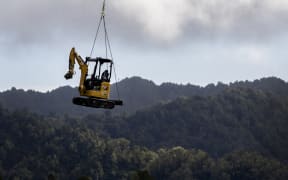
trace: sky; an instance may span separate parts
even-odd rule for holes
[[[288,53],[287,49],[288,31],[288,0],[176,0],[106,0],[106,11],[105,15],[107,27],[115,64],[118,81],[127,77],[137,76],[154,81],[157,84],[168,82],[187,84],[187,83],[204,86],[210,83],[222,82],[226,83],[243,80],[254,80],[264,77],[275,76],[288,81]],[[102,0],[11,0],[0,2],[0,61],[1,65],[0,78],[0,92],[12,87],[45,91],[66,85],[78,86],[80,72],[76,64],[75,68],[76,74],[73,80],[66,81],[63,76],[68,71],[68,56],[71,48],[75,47],[77,52],[83,57],[89,56],[101,12]],[[100,31],[92,57],[105,56],[104,44],[101,38],[104,34]]]

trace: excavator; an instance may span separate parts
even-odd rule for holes
[[[113,58],[110,44],[107,32],[105,20],[105,0],[103,0],[102,12],[94,40],[91,52],[90,57],[86,57],[85,62],[83,59],[76,51],[74,47],[71,49],[69,57],[69,71],[63,76],[67,79],[73,78],[75,61],[77,62],[81,71],[80,83],[78,89],[81,97],[73,97],[73,104],[84,106],[96,108],[112,109],[118,105],[123,105],[122,100],[116,100],[109,99],[110,91],[110,81],[113,67]],[[106,58],[101,57],[91,58],[99,30],[102,23],[104,28],[105,38]],[[91,71],[89,71],[89,64],[94,64],[93,70],[92,74],[88,75]],[[116,84],[115,84],[119,99],[119,93],[118,91],[116,73],[115,76]],[[108,48],[110,53],[110,59],[106,57],[108,57]]]
[[[73,103],[77,105],[86,106],[96,108],[113,109],[117,105],[123,105],[123,102],[120,100],[113,100],[109,99],[110,91],[110,81],[112,72],[113,64],[113,60],[99,57],[96,58],[86,57],[85,62],[83,59],[76,51],[74,47],[70,50],[69,61],[69,70],[64,76],[66,80],[73,78],[75,61],[76,60],[78,64],[81,71],[80,83],[78,89],[81,97],[73,97]],[[94,63],[93,73],[88,77],[88,67],[89,69],[88,63]]]

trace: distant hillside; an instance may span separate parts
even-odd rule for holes
[[[264,153],[265,154],[284,161],[288,161],[288,96],[269,93],[262,90],[240,87],[234,85],[215,95],[207,96],[196,96],[183,98],[179,98],[169,103],[157,105],[145,110],[139,111],[133,115],[126,117],[113,117],[101,120],[96,120],[91,116],[87,117],[85,121],[89,123],[89,127],[93,128],[97,131],[102,132],[113,137],[124,137],[128,139],[133,143],[155,149],[163,147],[167,147],[182,146],[186,148],[193,148],[202,149],[215,157],[222,156],[223,154],[237,150],[251,150]]]
[[[0,104],[4,107],[10,110],[22,109],[26,109],[32,112],[36,112],[36,113],[48,115],[48,114],[53,115],[55,114],[62,115],[72,112],[75,114],[81,114],[88,111],[83,108],[74,106],[71,102],[72,102],[71,98],[77,95],[77,90],[73,88],[69,87],[60,87],[50,92],[42,93],[30,90],[26,91],[19,89],[11,88],[13,89],[0,93]]]
[[[150,107],[159,103],[159,102],[166,103],[179,97],[189,97],[197,95],[202,96],[213,95],[223,91],[228,87],[247,87],[255,89],[258,89],[275,94],[282,95],[287,95],[288,89],[288,84],[284,81],[280,79],[271,77],[272,78],[265,78],[251,82],[247,81],[243,82],[237,82],[226,85],[222,83],[216,84],[218,85],[210,84],[205,87],[203,87],[187,84],[189,85],[182,85],[170,83],[164,83],[159,86],[148,80],[143,79],[139,77],[134,77],[130,78],[126,78],[118,83],[118,87],[121,99],[125,102],[123,107],[119,107],[111,112],[125,112],[129,114],[136,112],[138,110]],[[20,109],[27,109],[30,111],[45,115],[49,114],[62,115],[67,114],[81,116],[91,113],[101,113],[106,112],[102,110],[77,106],[73,105],[71,101],[74,96],[78,96],[77,88],[65,87],[61,87],[47,93],[43,93],[32,91],[26,91],[13,88],[10,90],[0,93],[0,104],[6,108],[11,110]],[[115,83],[112,87],[112,98],[117,98],[116,88]]]

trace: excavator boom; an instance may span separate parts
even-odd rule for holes
[[[69,59],[69,69],[68,71],[64,76],[66,80],[71,79],[72,79],[74,74],[74,71],[75,59],[79,65],[79,69],[81,70],[81,74],[79,86],[79,91],[81,95],[84,94],[85,90],[84,82],[86,78],[88,70],[88,66],[84,61],[80,55],[78,55],[74,47],[73,47],[70,52]]]

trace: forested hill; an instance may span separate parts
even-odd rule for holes
[[[272,158],[263,156],[262,153],[245,151],[231,152],[220,158],[214,158],[202,150],[192,149],[187,149],[180,147],[162,148],[158,150],[152,150],[142,146],[132,145],[128,139],[112,139],[99,136],[97,132],[92,130],[84,123],[85,121],[67,117],[58,118],[52,117],[45,117],[33,114],[26,111],[20,111],[10,112],[0,107],[0,179],[24,179],[35,180],[44,179],[55,180],[68,179],[89,180],[93,179],[102,180],[113,180],[126,179],[137,180],[141,179],[150,180],[166,180],[185,179],[208,180],[228,180],[243,179],[256,180],[261,179],[265,180],[271,179],[284,180],[288,179],[288,165]],[[221,146],[220,142],[217,146]]]
[[[85,120],[89,125],[89,127],[113,137],[124,137],[136,144],[145,146],[155,149],[163,147],[167,147],[182,146],[186,148],[196,148],[201,149],[216,157],[237,150],[251,150],[264,153],[268,156],[276,158],[282,161],[288,162],[288,96],[281,96],[249,88],[231,87],[213,96],[198,96],[179,98],[167,104],[160,104],[145,110],[139,111],[135,114],[127,117],[113,117],[109,118],[88,116]]]
[[[275,78],[266,78],[250,82],[237,82],[227,85],[220,83],[204,87],[166,83],[159,86],[150,81],[136,77],[122,80],[118,85],[125,103],[124,109],[130,113],[115,113],[121,108],[101,113],[92,113],[100,110],[71,105],[71,98],[77,94],[77,89],[69,87],[63,87],[46,93],[18,90],[14,88],[0,94],[0,179],[47,179],[48,175],[52,179],[76,179],[81,176],[88,176],[94,179],[105,180],[128,179],[137,180],[141,177],[158,180],[193,179],[204,180],[225,179],[229,180],[240,179],[256,180],[261,179],[288,179],[288,84],[282,80]],[[31,110],[39,114],[30,113]]]
[[[118,112],[132,114],[138,110],[153,106],[160,102],[165,103],[180,97],[189,97],[197,95],[200,96],[215,95],[230,87],[246,87],[254,89],[257,89],[279,95],[288,95],[288,84],[284,81],[280,79],[272,77],[253,81],[254,82],[245,81],[235,82],[228,85],[221,83],[215,84],[210,84],[205,87],[196,86],[190,84],[186,85],[182,85],[170,83],[164,83],[160,85],[157,85],[151,81],[143,79],[139,77],[133,77],[131,78],[126,78],[118,83],[118,88],[120,93],[120,97],[124,102],[124,106],[115,109],[113,112]],[[65,87],[61,87],[49,92],[43,93],[30,90],[26,91],[20,89],[12,88],[10,90],[0,93],[0,103],[6,108],[10,110],[21,109],[27,109],[30,111],[46,115],[50,114],[61,115],[66,114],[82,116],[88,113],[98,113],[103,111],[94,109],[76,106],[71,103],[71,99],[75,96],[78,96],[77,88]],[[116,98],[117,96],[115,83],[112,87],[112,98]]]

